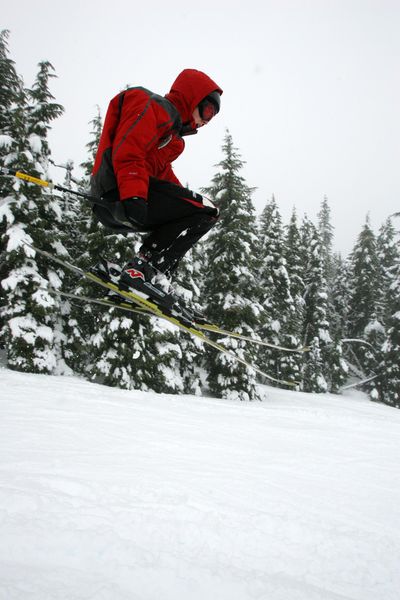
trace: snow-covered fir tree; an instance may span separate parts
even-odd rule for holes
[[[332,340],[332,345],[327,348],[327,362],[329,366],[330,376],[330,391],[333,393],[338,393],[340,389],[346,382],[350,373],[350,365],[347,359],[352,360],[351,354],[352,350],[352,346],[347,342],[343,342],[347,335],[348,325],[348,309],[350,292],[349,285],[349,272],[350,266],[349,261],[343,260],[340,254],[332,256],[332,276],[330,290],[330,333]]]
[[[392,314],[389,299],[389,291],[393,282],[395,281],[395,275],[400,255],[399,243],[393,223],[391,218],[388,218],[381,227],[376,242],[376,251],[378,262],[378,275],[377,290],[379,295],[377,303],[378,318],[381,323],[385,324]]]
[[[326,352],[327,356],[327,362],[329,365],[329,378],[330,384],[329,391],[332,393],[339,393],[341,389],[347,381],[349,373],[349,366],[347,360],[345,359],[342,340],[334,338],[332,345],[328,347]]]
[[[324,266],[320,235],[314,225],[307,220],[304,221],[305,227],[302,231],[302,250],[301,254],[305,257],[303,276],[305,287],[304,302],[305,300],[305,309],[303,326],[304,338],[304,343],[309,344],[317,337],[322,345],[329,343],[331,340],[329,333],[329,324],[327,320],[327,299],[326,280],[324,274]]]
[[[61,216],[58,226],[58,249],[63,258],[73,263],[77,263],[85,251],[85,241],[82,235],[82,209],[83,203],[81,199],[73,193],[79,186],[77,180],[73,175],[74,164],[72,160],[67,160],[66,163],[54,165],[66,171],[62,185],[67,190],[57,197],[57,201]],[[66,363],[75,373],[84,373],[87,356],[87,336],[82,325],[85,321],[85,316],[88,312],[83,304],[74,302],[68,299],[62,298],[61,303],[61,308],[63,339],[62,352]],[[62,274],[62,290],[68,292],[75,291],[78,282],[75,274],[61,266],[57,266],[58,272]]]
[[[61,239],[71,261],[79,266],[86,268],[98,262],[98,257],[104,253],[103,247],[106,243],[106,237],[104,229],[100,227],[92,212],[92,206],[89,201],[73,194],[63,193],[63,209],[64,215]],[[90,339],[98,330],[98,322],[104,312],[104,308],[84,302],[65,300],[63,309],[68,318],[65,328],[68,332],[68,340],[65,351],[75,371],[85,376],[89,376],[90,367],[92,363],[90,355]],[[66,171],[63,187],[73,190],[77,190],[89,193],[89,182],[101,133],[102,123],[101,115],[98,108],[96,116],[90,121],[91,128],[89,141],[86,146],[88,153],[87,158],[80,166],[83,170],[83,176],[78,180],[73,174],[73,161],[67,161],[63,166]],[[75,275],[68,274],[64,281],[65,290],[88,296],[93,295],[95,289],[93,285],[83,280],[77,282]]]
[[[90,378],[108,385],[128,389],[137,389],[168,393],[181,393],[184,388],[180,367],[182,352],[178,338],[179,334],[173,326],[154,317],[139,316],[117,309],[104,308],[97,313],[96,330],[89,342],[91,362],[87,370]],[[104,257],[118,265],[124,265],[129,259],[133,251],[137,251],[138,243],[134,234],[129,236],[113,235],[106,236],[106,247],[103,245]]]
[[[290,281],[290,288],[291,294],[296,304],[300,307],[304,307],[304,302],[303,298],[305,285],[304,282],[304,265],[302,259],[302,255],[299,251],[301,248],[301,239],[296,211],[295,208],[292,213],[290,221],[286,228],[286,237],[283,249]],[[298,334],[301,334],[301,326],[302,318],[299,314],[299,327]]]
[[[349,336],[363,338],[366,328],[371,321],[374,321],[376,316],[379,296],[377,287],[378,281],[378,260],[376,250],[376,239],[369,222],[368,217],[355,245],[350,258],[351,264],[351,285],[349,303]]]
[[[87,159],[80,165],[84,172],[84,179],[81,183],[88,185],[89,183],[89,179],[93,169],[96,154],[99,143],[103,125],[103,121],[99,105],[97,106],[97,110],[96,114],[93,118],[89,123],[90,127],[91,125],[90,137],[89,141],[86,145],[87,150],[88,154]]]
[[[264,310],[261,331],[262,338],[273,343],[280,345],[297,347],[300,341],[294,332],[292,319],[296,309],[291,292],[291,286],[285,259],[284,245],[285,241],[281,217],[275,200],[273,197],[265,207],[262,213],[260,221],[260,236],[259,255],[260,259],[259,280],[261,293],[260,300]],[[298,366],[295,355],[291,356],[272,350],[261,347],[259,353],[260,361],[274,377],[294,382],[299,380]]]
[[[188,304],[193,306],[201,312],[206,312],[204,293],[203,267],[205,260],[205,242],[201,239],[187,254],[180,263],[174,282],[174,286],[177,292]],[[202,343],[190,336],[180,335],[180,343],[182,350],[182,355],[180,363],[180,372],[183,379],[184,389],[185,393],[192,394],[201,395],[203,383],[201,374],[204,368],[204,347]]]
[[[321,249],[323,257],[324,273],[329,289],[330,289],[331,280],[333,275],[332,268],[333,268],[332,261],[332,247],[334,235],[334,228],[331,222],[331,212],[327,196],[324,196],[318,216],[318,229],[321,241]]]
[[[362,346],[363,351],[362,364],[367,376],[371,376],[379,371],[379,366],[383,360],[382,353],[382,347],[384,344],[386,337],[385,329],[381,321],[375,313],[371,319],[364,332],[364,338],[367,343]],[[375,378],[365,384],[364,389],[367,390],[371,398],[375,400],[379,399],[380,394],[379,387],[379,382],[378,378]]]
[[[64,108],[57,103],[49,88],[52,79],[56,77],[53,65],[48,61],[41,61],[38,66],[38,73],[32,87],[27,90],[28,103],[27,134],[36,168],[44,179],[49,179],[49,171],[50,163],[54,164],[51,158],[51,153],[47,137],[53,121],[63,114]],[[41,226],[50,231],[43,236],[43,244],[40,240],[40,247],[51,246],[53,254],[64,256],[65,252],[65,243],[74,237],[73,228],[69,227],[67,211],[65,205],[65,201],[62,197],[47,193],[40,196],[39,208],[42,218]],[[67,350],[69,330],[68,323],[68,317],[60,297],[53,298],[56,304],[54,312],[54,352],[57,363],[57,372],[69,372],[69,368],[74,366],[70,354]],[[52,288],[57,289],[71,276],[68,271],[59,266],[43,262],[47,273],[47,277]],[[62,235],[67,229],[68,235]]]
[[[256,335],[261,308],[257,301],[259,290],[257,276],[257,238],[255,212],[251,197],[252,190],[246,183],[240,172],[244,164],[237,149],[234,147],[231,135],[227,131],[222,148],[224,157],[218,166],[220,168],[212,180],[212,185],[204,190],[220,208],[221,216],[219,221],[209,234],[205,256],[205,293],[207,301],[207,313],[210,318],[224,328],[248,335]],[[226,356],[207,350],[208,362],[208,381],[211,393],[220,397],[253,400],[259,398],[254,371],[250,371]],[[224,339],[223,343],[240,356],[244,356],[246,348],[244,343],[233,339]],[[254,359],[254,349],[248,348],[247,356]]]
[[[390,310],[390,314],[387,320],[387,336],[382,349],[382,359],[379,370],[378,386],[381,393],[380,398],[386,403],[395,407],[400,408],[400,261],[399,259],[392,274],[393,279],[388,291],[388,310]]]
[[[4,29],[0,34],[0,166],[9,168],[13,168],[17,163],[15,155],[11,151],[14,141],[13,113],[20,96],[22,84],[16,70],[14,61],[9,57],[8,43],[9,31]],[[0,282],[7,277],[8,267],[5,232],[7,227],[7,220],[12,220],[12,214],[10,204],[13,197],[15,180],[0,174]],[[3,289],[1,289],[0,298],[0,346],[4,346],[5,324],[4,310],[6,306],[6,297]]]
[[[54,251],[57,211],[51,198],[43,193],[41,187],[15,180],[12,190],[2,201],[5,226],[2,236],[2,247],[6,253],[7,273],[1,283],[6,295],[6,306],[2,309],[8,366],[19,370],[50,373],[58,370],[59,350],[58,327],[60,307],[58,302],[48,291],[49,282],[55,286],[59,285],[58,274],[35,255],[23,242],[30,242]],[[9,166],[32,174],[37,177],[45,172],[49,153],[46,138],[49,123],[60,114],[63,108],[48,101],[49,96],[42,96],[47,84],[49,74],[41,63],[37,79],[32,90],[25,90],[21,78],[17,96],[10,110],[10,144],[4,162]],[[0,85],[8,85],[6,80]]]
[[[101,256],[107,249],[107,236],[113,234],[101,226],[93,214],[91,203],[84,200],[79,203],[79,217],[77,220],[79,235],[79,246],[76,250],[76,257],[82,265],[87,267],[97,262],[99,255]],[[100,139],[102,128],[102,120],[100,111],[98,107],[96,116],[90,121],[91,128],[89,141],[86,145],[88,153],[87,159],[80,165],[83,170],[83,176],[81,180],[81,187],[89,193],[90,178],[93,168],[96,154]]]
[[[367,344],[354,344],[352,350],[353,354],[357,359],[358,364],[362,371],[362,377],[367,377],[377,369],[380,361],[379,355],[380,347],[384,339],[384,326],[379,317],[380,312],[379,308],[380,294],[378,289],[379,275],[379,264],[376,249],[376,239],[367,217],[365,224],[357,240],[350,258],[351,264],[350,275],[351,279],[348,320],[348,337],[357,339],[366,340]],[[377,393],[375,380],[366,386],[375,397]],[[372,344],[373,350],[368,344]]]
[[[350,261],[344,260],[340,254],[333,255],[332,268],[331,296],[332,306],[330,325],[331,335],[333,339],[340,340],[344,339],[347,335],[348,329],[348,314],[350,291]]]
[[[304,311],[305,302],[303,297],[305,288],[303,277],[303,266],[299,252],[300,245],[300,234],[297,219],[297,215],[295,210],[293,210],[290,221],[286,229],[286,235],[284,247],[284,253],[290,284],[290,293],[293,300],[287,320],[285,331],[289,342],[289,347],[302,346],[302,338]],[[289,353],[281,356],[281,371],[283,379],[300,382],[304,355],[299,353]]]
[[[308,266],[310,258],[310,251],[311,241],[313,237],[315,229],[314,225],[307,215],[308,214],[304,214],[301,222],[299,227],[299,231],[300,239],[297,251],[300,267],[300,276],[302,281],[305,289],[305,286],[308,274]]]
[[[304,391],[312,393],[326,393],[328,390],[328,384],[325,375],[325,371],[326,371],[320,348],[320,340],[317,336],[311,340],[310,347],[305,364],[303,376],[303,387]]]
[[[306,258],[304,275],[305,291],[304,299],[305,301],[303,331],[304,343],[311,346],[312,350],[306,358],[307,363],[304,373],[304,390],[312,392],[325,392],[328,386],[326,379],[329,373],[329,367],[326,361],[327,355],[324,351],[332,341],[329,331],[329,323],[327,319],[328,311],[328,297],[326,280],[324,274],[324,261],[321,249],[321,239],[316,227],[305,219],[302,240],[302,253]],[[318,370],[321,363],[321,374]],[[314,368],[314,375],[310,376]]]
[[[29,100],[28,111],[27,134],[32,154],[37,170],[42,170],[42,175],[48,177],[48,161],[50,154],[50,150],[47,138],[47,135],[51,127],[50,123],[56,119],[62,114],[64,110],[62,106],[54,101],[55,99],[51,93],[49,87],[50,80],[56,77],[52,64],[48,61],[43,61],[38,64],[39,69],[33,86],[27,92]]]
[[[15,159],[15,157],[10,156],[10,150],[13,143],[14,126],[13,119],[15,107],[20,98],[22,83],[20,78],[17,73],[14,62],[9,56],[8,42],[9,34],[9,30],[4,30],[0,32],[0,162],[1,166],[10,167],[10,160]],[[9,195],[12,191],[14,182],[13,180],[0,174],[0,198],[2,199]]]

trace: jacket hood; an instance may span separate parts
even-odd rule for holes
[[[184,69],[178,76],[172,85],[170,92],[165,96],[177,109],[180,114],[183,123],[192,122],[192,115],[194,110],[205,97],[213,91],[217,91],[222,94],[222,90],[209,76],[202,72],[194,69]]]

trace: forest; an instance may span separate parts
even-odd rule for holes
[[[257,216],[252,199],[253,189],[242,176],[244,161],[228,130],[221,144],[221,159],[210,182],[201,191],[220,207],[221,217],[214,229],[186,256],[175,285],[214,322],[228,330],[289,347],[309,346],[308,353],[287,353],[229,338],[217,338],[226,347],[278,379],[296,383],[300,391],[337,394],[348,385],[358,385],[375,401],[400,408],[400,254],[395,221],[389,216],[376,233],[371,227],[368,216],[349,256],[344,257],[332,251],[334,235],[328,197],[323,197],[316,222],[294,210],[289,223],[283,223],[276,198],[267,199],[262,214]],[[102,257],[122,265],[141,244],[139,234],[117,235],[109,233],[93,218],[90,204],[73,194],[74,190],[87,190],[102,123],[102,114],[95,114],[88,128],[87,159],[75,177],[73,161],[66,158],[62,176],[63,186],[72,191],[59,194],[3,174],[0,178],[0,348],[8,368],[25,372],[64,375],[76,374],[85,379],[124,389],[135,389],[178,394],[186,393],[244,400],[260,400],[259,383],[264,383],[255,372],[190,338],[163,321],[60,296],[60,291],[97,298],[102,291],[31,251],[26,242],[87,269]],[[48,180],[52,161],[48,135],[53,123],[65,110],[51,94],[51,81],[56,75],[50,61],[39,62],[36,80],[27,88],[8,50],[9,31],[0,32],[0,168],[15,169]]]

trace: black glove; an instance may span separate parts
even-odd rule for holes
[[[144,198],[138,197],[133,197],[122,201],[122,205],[124,209],[125,214],[128,220],[134,224],[142,226],[147,224],[147,215],[148,207],[147,202]]]

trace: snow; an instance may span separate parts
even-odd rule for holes
[[[23,339],[27,344],[34,345],[38,337],[51,343],[54,336],[53,331],[50,327],[42,325],[38,325],[37,321],[31,315],[27,314],[28,315],[11,318],[8,323],[13,337]]]
[[[320,328],[319,327],[318,332],[319,341],[321,341],[327,344],[332,343],[332,339],[327,329]]]
[[[0,134],[0,148],[5,149],[10,149],[14,141],[12,137],[6,134]]]
[[[376,319],[372,321],[365,327],[364,332],[365,336],[368,337],[373,333],[380,333],[384,334],[385,330],[381,323],[380,323]]]
[[[7,247],[7,252],[11,253],[11,252],[16,250],[26,243],[31,244],[33,241],[31,237],[25,230],[25,225],[21,223],[17,223],[8,228],[7,233],[8,238]],[[27,247],[26,252],[27,256],[32,255],[32,250]]]
[[[265,401],[250,403],[119,390],[85,382],[75,377],[55,377],[18,373],[0,367],[0,600],[398,600],[400,583],[400,411],[370,401],[354,391],[345,396],[311,395],[261,387]]]
[[[11,197],[6,197],[4,198],[0,198],[0,223],[5,218],[6,222],[10,224],[14,223],[15,219],[14,215],[11,209],[11,205],[15,200]]]
[[[29,137],[28,141],[31,149],[33,153],[38,154],[40,154],[42,150],[42,139],[36,134],[31,134]]]

